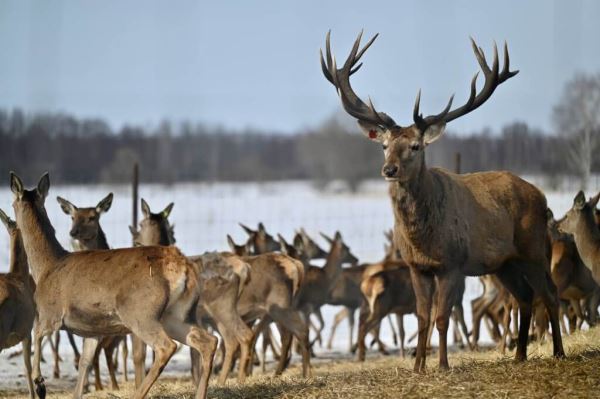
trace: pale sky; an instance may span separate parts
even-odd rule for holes
[[[536,127],[550,128],[552,107],[557,101],[564,84],[575,72],[600,72],[600,2],[591,0],[481,1],[282,1],[278,0],[260,1],[31,1],[0,1],[0,108],[20,107],[28,111],[62,111],[85,117],[102,117],[118,128],[124,123],[156,125],[163,119],[184,120],[241,129],[248,127],[290,132],[317,125],[342,108],[332,86],[323,78],[318,61],[318,49],[324,46],[326,32],[331,28],[333,51],[341,64],[358,32],[364,28],[366,37],[378,32],[380,36],[363,58],[364,66],[353,78],[353,87],[365,100],[370,94],[377,108],[390,114],[399,124],[410,124],[414,99],[419,86],[422,90],[422,109],[426,113],[438,113],[453,92],[459,105],[468,97],[470,77],[479,69],[468,42],[471,34],[491,59],[492,41],[509,43],[512,67],[522,72],[501,86],[487,103],[472,114],[450,123],[454,132],[469,132],[487,126],[496,129],[513,120],[523,120]]]

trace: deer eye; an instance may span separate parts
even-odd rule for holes
[[[415,152],[420,150],[420,145],[417,143],[413,143],[412,145],[411,143],[410,149]]]
[[[384,151],[387,150],[388,146],[384,144],[383,143],[382,147]]]

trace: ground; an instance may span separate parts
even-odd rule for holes
[[[432,354],[428,360],[429,370],[423,374],[412,373],[412,358],[401,359],[397,356],[382,356],[371,353],[364,364],[347,357],[318,359],[313,369],[314,377],[307,380],[301,377],[298,362],[280,378],[273,377],[271,373],[254,375],[243,386],[230,379],[226,386],[220,388],[212,379],[208,397],[213,399],[246,398],[304,398],[396,398],[403,397],[426,398],[453,398],[478,397],[501,398],[591,398],[600,396],[600,328],[564,337],[567,360],[553,359],[551,343],[540,345],[534,343],[529,346],[529,361],[515,364],[511,353],[504,357],[493,348],[481,352],[453,351],[450,356],[451,370],[438,372],[436,354]],[[150,393],[150,398],[174,399],[193,398],[194,390],[190,379],[186,377],[166,377],[159,380]],[[121,391],[91,392],[86,398],[127,398],[132,396],[131,383]],[[50,381],[48,398],[71,398],[71,389],[55,391]],[[21,398],[25,392],[21,389],[20,393],[13,390],[0,392],[2,398]]]

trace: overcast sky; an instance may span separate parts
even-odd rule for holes
[[[458,105],[468,97],[470,77],[479,69],[468,40],[471,34],[491,57],[492,41],[508,41],[513,69],[520,69],[520,74],[505,83],[481,109],[450,124],[453,131],[468,132],[487,126],[497,129],[509,121],[522,120],[536,127],[551,128],[551,113],[565,82],[577,72],[600,72],[600,1],[521,1],[352,1],[348,0],[256,1],[29,1],[0,1],[0,108],[20,107],[28,111],[64,111],[80,116],[106,118],[116,129],[124,123],[155,125],[163,119],[186,120],[241,129],[248,127],[290,132],[318,124],[342,108],[333,88],[321,74],[317,51],[324,45],[326,32],[331,28],[333,48],[339,62],[346,57],[356,34],[364,27],[366,37],[378,32],[380,36],[364,57],[364,67],[353,78],[354,89],[366,99],[370,94],[377,108],[390,113],[399,124],[411,123],[412,107],[417,89],[422,87],[422,111],[437,114],[453,92]]]

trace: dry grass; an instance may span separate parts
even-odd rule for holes
[[[540,345],[532,344],[529,348],[529,361],[517,364],[509,356],[503,357],[493,350],[478,353],[457,352],[450,355],[451,370],[447,372],[437,371],[435,354],[428,359],[430,370],[424,374],[412,373],[412,359],[401,360],[394,356],[386,357],[372,356],[363,364],[350,360],[320,360],[314,367],[314,379],[301,379],[299,367],[295,367],[282,378],[275,378],[268,375],[253,376],[245,385],[237,385],[232,378],[226,387],[210,386],[209,397],[223,399],[228,398],[375,398],[379,399],[404,397],[425,398],[459,398],[478,397],[501,398],[580,398],[600,397],[600,327],[564,338],[567,360],[557,360],[551,357],[551,344]],[[193,397],[193,387],[188,379],[166,379],[160,379],[151,392],[151,398],[177,399]],[[92,393],[87,398],[125,398],[133,396],[130,385],[124,391]],[[71,392],[52,392],[48,398],[71,398]],[[23,395],[13,392],[0,392],[0,397],[16,398]]]

